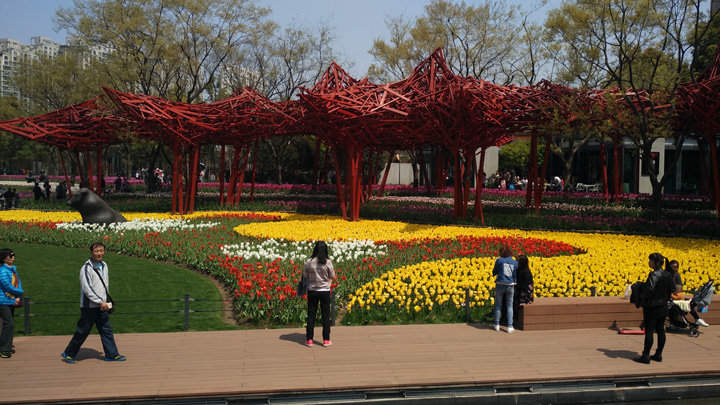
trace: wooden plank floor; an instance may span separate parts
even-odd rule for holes
[[[512,334],[494,331],[486,324],[451,324],[395,326],[336,327],[332,331],[333,346],[308,348],[303,345],[304,329],[287,329],[151,334],[116,334],[117,345],[128,360],[121,363],[105,363],[98,335],[91,335],[78,356],[79,363],[72,365],[62,362],[60,356],[70,336],[20,337],[15,339],[17,353],[10,359],[0,359],[0,401],[4,403],[83,401],[112,401],[135,398],[156,399],[211,395],[282,394],[328,390],[424,387],[438,387],[450,384],[499,383],[587,378],[591,379],[712,373],[720,372],[720,325],[702,329],[700,338],[690,338],[687,333],[669,333],[663,362],[644,365],[631,361],[642,347],[643,336],[620,335],[609,329],[583,329],[560,331],[517,331]]]

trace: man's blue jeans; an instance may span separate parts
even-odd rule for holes
[[[495,309],[495,320],[494,318],[495,325],[499,325],[501,316],[502,308],[501,306],[504,299],[506,304],[506,310],[508,321],[507,327],[511,327],[513,324],[513,311],[514,291],[515,287],[512,285],[508,285],[496,284]]]
[[[113,357],[119,354],[116,345],[110,323],[108,311],[103,311],[99,308],[81,308],[81,316],[77,324],[77,329],[71,340],[65,350],[66,355],[72,357],[76,357],[80,348],[92,330],[93,324],[97,327],[106,357]]]

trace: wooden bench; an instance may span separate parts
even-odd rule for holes
[[[642,320],[642,310],[621,297],[548,297],[544,298],[536,298],[532,304],[521,307],[514,323],[516,328],[528,331],[539,330],[550,330],[596,328],[638,328]],[[712,328],[715,324],[720,328],[720,311],[713,311],[713,305],[711,304],[708,312],[700,315]],[[688,320],[693,321],[692,316],[688,314]],[[714,305],[720,305],[720,301],[716,301]]]

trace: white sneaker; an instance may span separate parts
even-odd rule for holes
[[[697,324],[704,327],[708,327],[710,325],[707,323],[702,319],[698,318],[695,322]]]
[[[514,332],[514,328],[511,326],[509,326],[507,330],[507,333],[512,333]]]
[[[494,325],[494,330],[496,331],[500,331],[500,325]]]

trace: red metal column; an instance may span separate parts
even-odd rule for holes
[[[456,220],[461,218],[462,212],[461,202],[462,196],[460,161],[459,156],[459,151],[455,151],[453,154],[453,187],[454,209],[454,217]]]
[[[226,171],[225,170],[225,147],[224,143],[221,147],[221,156],[220,169],[219,178],[220,182],[219,189],[219,193],[220,197],[219,202],[222,207],[224,203],[224,195],[225,175]]]
[[[548,134],[546,137],[546,142],[544,156],[542,169],[541,174],[541,180],[540,180],[543,184],[542,190],[540,191],[544,190],[544,183],[546,178],[547,180],[547,165],[548,167],[551,145],[551,138]]]
[[[103,176],[102,153],[102,147],[96,147],[96,160],[97,182],[97,189],[96,193],[102,197],[104,191],[102,185]]]
[[[389,170],[391,166],[393,157],[394,157],[393,152],[395,151],[391,151],[389,155],[388,161],[386,165],[382,180],[379,188],[378,195],[380,198],[383,194],[387,179],[389,174]]]
[[[326,148],[325,150],[323,164],[320,174],[320,184],[326,184],[328,171],[328,165],[330,160],[330,156],[331,156],[329,148]]]
[[[474,221],[477,222],[479,216],[481,220],[481,224],[484,225],[484,218],[482,206],[482,200],[481,198],[483,185],[480,176],[482,175],[484,167],[485,155],[486,148],[484,146],[481,151],[480,163],[479,164],[476,176],[476,195],[474,211]]]
[[[606,158],[605,145],[604,141],[600,141],[600,150],[602,177],[603,193],[605,201],[608,202],[609,200],[609,193],[607,173],[607,165]]]
[[[190,171],[188,188],[189,202],[186,213],[190,214],[194,212],[195,199],[197,191],[199,181],[198,176],[199,156],[201,147],[200,145],[193,145],[192,150],[193,153]]]
[[[81,159],[80,154],[78,150],[74,150],[77,166],[77,167],[79,178],[78,183],[82,183],[82,171]],[[82,184],[78,184],[79,187]],[[73,176],[73,180],[74,182],[74,178]],[[87,187],[88,186],[84,187],[87,188]]]
[[[252,178],[251,185],[250,198],[250,202],[254,202],[254,195],[256,176],[257,167],[258,145],[258,141],[256,141],[254,146],[253,159],[253,165]]]
[[[237,173],[240,155],[241,151],[239,145],[233,145],[234,151],[233,156],[233,160],[231,164],[230,173],[230,181],[228,187],[228,194],[226,198],[226,206],[230,206],[231,202],[234,201],[236,187],[237,177]]]
[[[234,204],[237,207],[240,201],[242,190],[244,183],[244,177],[247,170],[247,167],[250,150],[249,144],[245,149],[245,153],[243,159],[242,169],[239,174],[239,183],[237,191],[235,195]]]
[[[429,192],[431,188],[431,184],[429,180],[429,175],[427,169],[423,151],[422,147],[419,151],[419,157],[421,168],[421,172],[423,173],[427,190]]]
[[[472,170],[472,159],[474,159],[475,151],[471,153],[465,153],[465,165],[462,176],[463,182],[463,193],[462,210],[461,215],[463,219],[467,218],[467,209],[469,200],[470,186],[470,182]]]
[[[714,135],[706,135],[709,141],[711,156],[713,185],[713,192],[715,200],[716,211],[720,219],[720,209],[717,208],[720,203],[720,182],[718,168],[718,161],[716,140]]]
[[[316,190],[319,183],[318,175],[319,157],[321,142],[319,138],[316,138],[316,145],[315,149],[313,167],[312,184],[311,186],[312,190]]]
[[[531,147],[529,159],[529,165],[528,182],[526,196],[526,202],[525,207],[529,209],[532,205],[532,196],[534,189],[537,184],[538,180],[537,171],[537,131],[533,130],[531,136]]]
[[[544,179],[537,176],[538,170],[538,157],[539,157],[537,145],[538,139],[536,131],[533,131],[533,145],[534,151],[532,163],[536,175],[537,180],[535,186],[535,214],[539,213],[540,204],[541,200],[542,193],[544,189]]]
[[[347,216],[346,209],[345,200],[343,197],[343,192],[341,184],[341,174],[336,145],[333,145],[333,151],[335,164],[336,176],[335,175],[336,181],[336,196],[337,202],[341,209],[343,220],[347,220]]]
[[[356,162],[357,167],[356,171],[357,175],[356,180],[355,194],[356,192],[355,201],[355,205],[354,210],[353,221],[357,222],[360,219],[359,214],[361,204],[362,194],[362,183],[363,161],[363,150],[359,149],[356,154]]]
[[[185,209],[182,185],[183,173],[183,156],[182,147],[179,145],[173,145],[174,158],[173,161],[173,188],[174,200],[177,200],[176,205],[176,212],[179,214],[184,214]]]
[[[619,188],[620,186],[619,161],[619,146],[618,142],[614,141],[613,144],[613,173],[612,175],[614,184],[613,191],[613,199],[615,203],[619,202],[620,195],[621,193]]]
[[[62,151],[59,147],[58,150],[62,167],[68,192],[70,197],[72,197],[72,192],[66,167],[63,156],[62,155]]]
[[[179,184],[178,178],[179,174],[178,160],[179,156],[178,148],[179,147],[175,146],[172,148],[173,152],[173,162],[172,185],[171,210],[172,214],[178,214],[178,202],[179,194],[178,190]],[[152,177],[152,168],[149,168],[147,175]]]
[[[699,137],[697,140],[698,144],[699,158],[700,167],[701,187],[700,193],[704,193],[705,192],[709,194],[710,198],[711,206],[716,207],[714,195],[710,190],[712,190],[711,177],[708,172],[707,167],[707,162],[703,151],[704,145],[703,138]]]
[[[349,159],[348,158],[349,169],[346,175],[347,179],[346,183],[349,187],[348,201],[350,202],[350,220],[355,222],[359,221],[359,212],[361,193],[362,149],[352,145],[351,145],[348,151]]]
[[[92,177],[93,177],[92,171],[92,167],[90,154],[90,150],[86,150],[85,153],[86,161],[86,165],[88,173],[88,189],[97,193],[94,189],[94,185]]]

